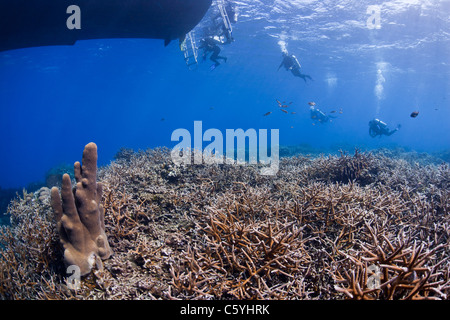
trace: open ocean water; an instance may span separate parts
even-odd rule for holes
[[[172,133],[181,127],[193,133],[195,121],[201,121],[203,131],[214,127],[225,135],[226,129],[278,129],[280,146],[301,146],[326,152],[360,149],[400,148],[433,154],[450,150],[450,0],[395,0],[389,1],[367,0],[243,0],[231,2],[237,14],[237,22],[232,24],[234,41],[220,46],[221,54],[228,59],[212,71],[210,59],[203,60],[199,50],[199,65],[188,69],[177,40],[164,47],[162,40],[146,39],[106,39],[79,41],[74,46],[54,46],[19,49],[0,53],[0,192],[14,194],[16,189],[38,187],[45,184],[46,177],[56,168],[70,168],[74,161],[80,160],[83,147],[91,140],[98,145],[99,165],[108,164],[121,147],[137,150],[161,146],[174,147],[177,142],[171,140]],[[305,81],[280,66],[283,50],[296,56],[301,65],[301,72],[313,78]],[[381,119],[392,130],[400,124],[401,128],[391,136],[370,137],[368,122],[375,118]],[[311,118],[309,101],[317,108],[334,118],[324,124]],[[194,31],[201,37],[212,15],[208,13]],[[413,111],[419,111],[418,117],[410,117]],[[288,107],[282,112],[278,102]]]

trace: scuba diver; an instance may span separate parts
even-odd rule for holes
[[[282,55],[283,53],[283,59],[278,69],[279,70],[283,65],[287,71],[291,71],[291,72],[294,76],[302,78],[307,83],[306,79],[313,80],[310,75],[302,74],[300,70],[301,66],[298,60],[295,56],[296,55],[289,55],[287,51],[283,50]]]
[[[396,132],[401,128],[401,127],[400,123],[395,129],[391,130],[388,128],[387,124],[382,121],[378,119],[374,119],[369,122],[369,135],[373,138],[377,136],[381,136],[383,135],[390,136]]]
[[[238,15],[237,10],[230,1],[222,0],[218,0],[215,7],[213,8],[214,10],[208,24],[203,27],[203,35],[213,36],[222,44],[229,44],[234,42],[232,31],[232,24],[237,22]]]
[[[226,0],[225,3],[225,9],[231,23],[236,23],[238,19],[238,13],[237,8],[234,7],[231,1]]]
[[[209,37],[201,40],[201,45],[200,43],[199,49],[203,49],[204,50],[203,55],[203,60],[206,60],[208,53],[212,53],[209,59],[215,63],[210,67],[211,71],[215,69],[216,67],[220,65],[218,59],[223,59],[226,63],[227,59],[226,57],[219,56],[219,54],[221,50],[218,45],[218,44],[222,44],[220,42],[211,37]]]
[[[336,116],[326,115],[322,111],[318,109],[313,106],[311,106],[310,109],[310,118],[318,121],[321,123],[325,123],[329,121],[331,122],[332,121],[331,119],[337,118]]]

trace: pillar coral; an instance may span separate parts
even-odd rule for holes
[[[62,176],[61,196],[57,187],[53,187],[51,191],[51,202],[55,215],[56,221],[61,243],[64,249],[64,261],[66,266],[75,265],[79,267],[81,275],[86,275],[92,270],[93,266],[110,257],[112,253],[105,231],[104,216],[104,209],[101,203],[102,195],[102,184],[97,182],[97,148],[96,144],[91,142],[85,146],[82,158],[82,165],[76,161],[74,165],[74,173],[76,182],[76,186],[72,189],[71,179],[67,173]]]

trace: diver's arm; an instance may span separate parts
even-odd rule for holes
[[[375,138],[378,134],[372,127],[370,128],[369,129],[369,135],[373,138]]]
[[[284,58],[277,70],[278,72],[279,70],[282,66],[283,66],[284,62]]]

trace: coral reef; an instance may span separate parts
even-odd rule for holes
[[[73,191],[70,177],[67,173],[63,175],[60,197],[58,187],[51,188],[51,203],[55,216],[57,227],[61,242],[64,248],[64,260],[67,266],[74,265],[78,267],[81,275],[85,275],[90,272],[95,263],[101,263],[101,259],[106,259],[110,257],[111,252],[105,232],[104,219],[104,211],[102,203],[102,184],[97,182],[97,146],[93,143],[89,143],[85,148],[83,152],[82,165],[77,161],[74,165],[74,173],[77,184]]]
[[[416,157],[410,151],[404,159],[401,153],[390,154],[385,151],[367,153],[359,152],[316,157],[300,155],[280,159],[280,170],[276,176],[261,176],[258,165],[239,166],[223,164],[174,166],[168,148],[139,151],[124,150],[110,165],[98,169],[98,179],[103,184],[102,202],[105,212],[105,232],[114,255],[103,261],[103,269],[96,266],[82,279],[80,288],[72,290],[67,287],[64,259],[59,249],[59,236],[45,190],[17,198],[10,203],[11,226],[0,228],[0,299],[210,299],[449,299],[450,287],[449,241],[450,237],[450,168],[445,164],[415,161]]]

